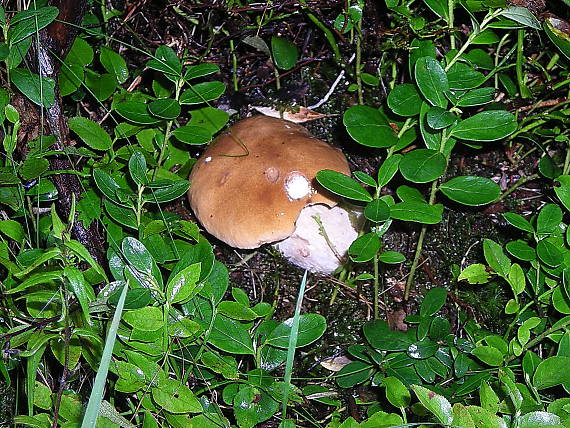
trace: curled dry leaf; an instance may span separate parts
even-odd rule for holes
[[[284,119],[285,120],[296,123],[301,123],[318,119],[322,118],[327,116],[325,114],[319,113],[302,106],[298,108],[285,110],[278,110],[270,107],[256,106],[252,106],[255,110],[264,115],[267,116]]]
[[[338,372],[339,371],[345,366],[352,362],[352,360],[351,360],[345,356],[337,356],[339,357],[335,357],[320,362],[320,365],[326,369],[334,372]]]

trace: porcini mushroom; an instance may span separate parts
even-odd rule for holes
[[[281,119],[263,116],[256,116],[240,121],[220,136],[205,151],[195,164],[190,175],[191,186],[188,194],[191,207],[199,221],[208,232],[231,246],[246,249],[256,248],[267,243],[276,243],[277,248],[293,263],[312,271],[331,273],[342,263],[349,246],[357,236],[350,213],[339,205],[339,198],[322,188],[315,180],[317,171],[328,169],[350,174],[348,163],[341,151],[314,137],[302,126]]]

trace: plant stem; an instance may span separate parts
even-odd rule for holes
[[[466,41],[456,54],[447,65],[445,68],[445,71],[449,71],[449,70],[467,49],[478,34],[479,34],[483,31],[490,22],[502,12],[502,9],[499,8],[494,11],[486,16],[481,23],[478,29],[476,29],[471,33]]]
[[[567,144],[567,148],[566,155],[562,171],[562,175],[568,175],[570,171],[570,141],[568,141]]]
[[[404,296],[404,300],[408,300],[411,288],[414,278],[415,274],[421,255],[423,247],[423,243],[427,230],[427,225],[424,224],[421,229],[414,257],[405,288]],[[429,204],[432,205],[435,200],[435,196],[437,189],[437,181],[433,181],[431,189],[430,194]]]
[[[520,96],[523,98],[528,98],[532,95],[530,91],[524,82],[523,65],[524,58],[524,54],[523,50],[524,44],[525,30],[520,28],[517,32],[517,46],[516,69],[517,81],[519,88]]]
[[[454,30],[454,14],[455,0],[448,0],[448,13],[449,17],[448,24],[448,28],[450,32],[450,47],[451,49],[455,49],[456,45],[456,40]]]
[[[374,297],[373,301],[374,309],[374,318],[375,320],[379,319],[379,266],[378,253],[379,252],[375,253],[373,261],[374,265]]]
[[[356,82],[357,86],[358,102],[360,105],[364,105],[363,95],[361,75],[361,62],[362,48],[361,44],[362,40],[362,35],[360,29],[360,20],[356,27],[356,49],[355,72]]]
[[[230,41],[230,49],[232,53],[232,72],[233,86],[234,92],[238,92],[239,88],[238,84],[237,71],[237,57],[235,53],[234,42],[232,38]]]
[[[512,186],[504,192],[503,193],[494,203],[498,203],[504,199],[510,194],[520,187],[528,182],[533,180],[539,177],[539,175],[537,174],[533,174],[531,175],[526,177],[522,177]]]
[[[306,6],[304,8],[308,18],[323,32],[333,52],[333,54],[338,63],[342,63],[342,59],[341,57],[340,50],[337,43],[331,30],[324,25]]]
[[[545,338],[549,335],[559,330],[567,328],[570,324],[570,319],[567,319],[566,321],[555,327],[554,326],[546,330],[531,340],[524,346],[522,351],[523,353],[534,346],[538,344]],[[506,361],[507,364],[518,357],[515,355],[511,355]]]

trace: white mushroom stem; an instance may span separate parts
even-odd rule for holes
[[[357,213],[351,212],[340,206],[330,208],[322,204],[313,204],[303,208],[296,222],[296,229],[292,235],[274,245],[290,262],[313,272],[332,273],[345,261],[349,245],[359,236],[354,224],[354,218]]]

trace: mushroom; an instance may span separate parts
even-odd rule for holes
[[[343,263],[348,248],[358,234],[353,224],[354,216],[340,205],[337,197],[320,186],[315,178],[317,172],[324,169],[335,170],[345,174],[350,174],[348,163],[341,151],[314,137],[302,126],[278,118],[256,116],[240,121],[223,134],[203,153],[194,166],[190,175],[191,186],[188,193],[190,204],[198,220],[209,233],[233,247],[248,249],[256,248],[267,243],[273,243],[292,263],[315,272],[331,273]]]

